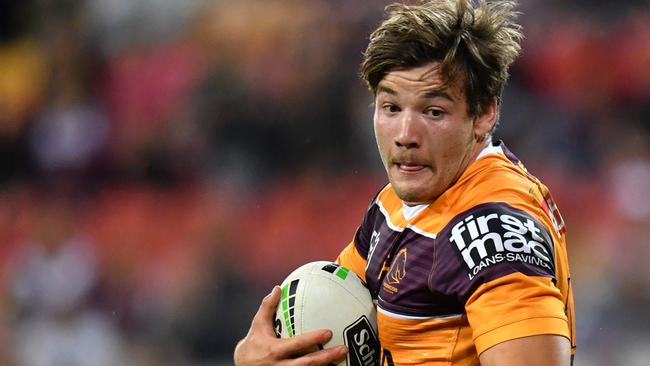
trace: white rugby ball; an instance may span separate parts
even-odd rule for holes
[[[369,292],[362,280],[352,271],[333,262],[318,261],[305,264],[294,271],[281,283],[282,297],[275,314],[275,329],[278,337],[287,338],[320,329],[330,329],[333,333],[332,339],[325,344],[318,346],[321,349],[344,344],[350,349],[346,359],[337,365],[357,366],[379,365],[380,351],[377,335],[376,310]]]

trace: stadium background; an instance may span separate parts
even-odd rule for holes
[[[368,202],[385,181],[372,138],[370,96],[358,79],[358,66],[369,32],[381,18],[384,1],[278,1],[118,0],[112,1],[32,0],[3,2],[0,6],[0,364],[12,366],[189,365],[228,365],[235,341],[243,336],[260,299],[294,267],[311,260],[332,258],[352,237]],[[579,353],[575,365],[646,365],[650,357],[650,141],[650,8],[646,1],[596,1],[522,0],[520,7],[526,38],[506,93],[498,136],[551,188],[566,219],[577,309]]]

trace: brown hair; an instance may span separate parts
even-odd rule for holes
[[[488,3],[484,0],[474,2],[470,0],[429,0],[415,5],[394,4],[387,6],[385,10],[389,16],[371,35],[361,68],[362,76],[373,93],[384,76],[391,71],[421,66],[429,62],[438,61],[444,82],[449,83],[464,79],[469,116],[478,115],[494,98],[500,104],[501,94],[507,82],[508,76],[508,68],[520,52],[521,28],[513,19],[519,14],[514,9],[516,1],[501,1]]]

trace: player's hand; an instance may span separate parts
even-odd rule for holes
[[[332,333],[328,330],[321,330],[305,333],[301,335],[286,339],[280,339],[276,337],[273,322],[274,315],[281,296],[281,289],[276,285],[271,293],[265,297],[252,321],[248,334],[237,344],[234,354],[234,361],[236,366],[286,365],[296,366],[307,365],[311,366],[332,364],[342,360],[348,349],[343,345],[338,346],[310,353],[297,358],[290,358],[294,355],[301,353],[319,344],[323,344],[331,339]]]

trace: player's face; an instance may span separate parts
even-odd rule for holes
[[[398,196],[409,205],[419,204],[432,202],[457,181],[466,168],[478,155],[484,144],[479,142],[478,137],[486,134],[494,123],[496,107],[495,102],[477,117],[470,117],[462,83],[445,86],[440,76],[437,63],[430,63],[420,67],[390,72],[378,83],[374,116],[374,129],[381,157],[391,184]]]

